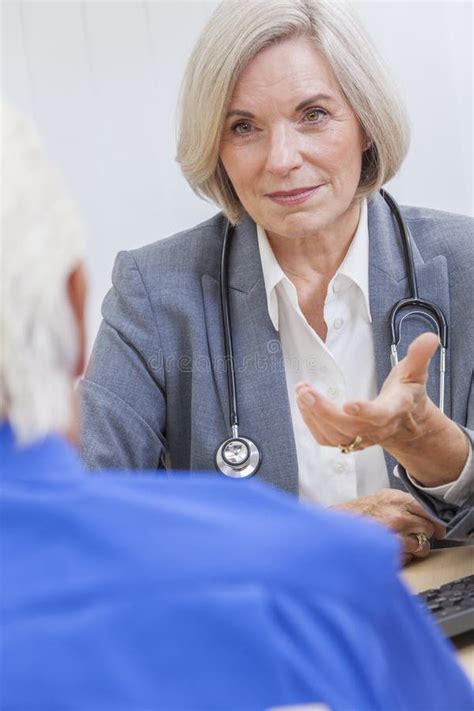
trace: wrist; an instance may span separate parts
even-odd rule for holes
[[[432,402],[417,431],[411,439],[389,443],[385,448],[422,486],[433,487],[449,484],[456,480],[462,471],[468,458],[470,450],[470,441],[462,429],[439,410]]]

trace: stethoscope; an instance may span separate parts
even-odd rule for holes
[[[239,427],[235,373],[228,285],[229,256],[233,226],[227,221],[222,247],[220,269],[220,292],[229,405],[229,419],[232,435],[220,444],[215,455],[215,463],[218,470],[226,476],[234,478],[246,478],[252,476],[257,472],[262,460],[261,451],[252,439],[239,435]],[[408,275],[410,296],[399,301],[392,307],[389,318],[391,336],[390,357],[392,368],[399,362],[397,347],[401,339],[402,326],[410,316],[419,316],[426,319],[435,327],[440,343],[439,384],[439,409],[444,412],[445,379],[448,330],[446,319],[441,309],[433,303],[419,297],[413,254],[411,235],[402,216],[398,205],[390,194],[381,188],[380,193],[387,203],[397,224],[402,243]],[[407,313],[400,315],[407,308]]]

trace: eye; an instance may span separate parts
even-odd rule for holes
[[[248,135],[252,130],[252,125],[247,121],[240,121],[236,123],[231,127],[231,132],[238,135]]]
[[[322,109],[318,108],[310,108],[305,114],[304,118],[311,123],[320,123],[324,117],[328,116],[327,112]]]

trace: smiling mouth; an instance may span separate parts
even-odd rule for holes
[[[322,185],[316,185],[307,187],[299,188],[289,191],[280,191],[266,194],[266,197],[279,204],[286,205],[292,205],[304,202],[310,198]]]

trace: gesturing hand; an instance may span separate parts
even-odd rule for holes
[[[426,385],[429,364],[439,344],[436,334],[426,333],[415,339],[409,348],[406,357],[389,373],[378,396],[373,401],[357,401],[347,402],[341,407],[331,402],[307,383],[300,383],[296,387],[298,405],[306,424],[317,441],[324,446],[348,445],[357,441],[357,449],[363,449],[375,444],[381,445],[395,457],[405,468],[423,484],[434,486],[452,481],[459,475],[468,456],[469,446],[467,438],[460,428],[437,408],[427,395]]]
[[[372,401],[359,401],[347,402],[341,407],[331,402],[307,383],[301,383],[296,386],[297,400],[300,410],[307,425],[320,445],[333,446],[352,443],[357,436],[362,439],[358,449],[377,444],[387,447],[391,441],[396,440],[398,444],[404,441],[411,441],[418,436],[427,416],[428,399],[426,389],[428,365],[438,346],[438,339],[434,334],[426,333],[417,338],[411,345],[406,356],[389,374],[378,396]]]

